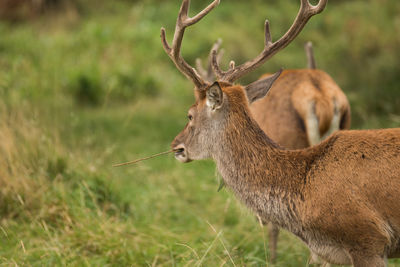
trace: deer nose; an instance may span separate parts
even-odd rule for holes
[[[175,153],[175,158],[179,161],[183,163],[189,162],[190,161],[188,157],[187,152],[183,143],[181,143],[173,147],[173,149]]]

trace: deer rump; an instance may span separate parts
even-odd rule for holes
[[[342,91],[328,74],[320,70],[300,69],[298,70],[284,70],[281,75],[272,86],[266,97],[256,101],[251,104],[250,109],[254,118],[262,129],[269,137],[280,145],[287,148],[294,149],[304,148],[318,143],[323,140],[336,130],[349,129],[350,125],[350,108],[346,97]],[[309,124],[308,118],[315,121],[314,125]],[[334,116],[338,116],[336,122]],[[312,138],[312,134],[317,137]]]

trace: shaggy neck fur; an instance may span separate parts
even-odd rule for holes
[[[289,151],[281,149],[271,140],[265,134],[251,117],[247,105],[243,105],[245,97],[241,90],[232,90],[224,92],[229,96],[230,110],[227,116],[227,126],[219,143],[219,147],[215,147],[213,157],[216,162],[218,169],[226,184],[244,203],[264,220],[270,221],[293,232],[300,232],[299,225],[298,207],[304,201],[303,194],[306,183],[305,179],[307,171],[308,158],[300,151]]]

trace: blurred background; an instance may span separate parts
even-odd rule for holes
[[[0,0],[0,262],[6,265],[145,266],[265,266],[269,256],[266,247],[266,233],[251,214],[227,191],[216,192],[218,186],[214,164],[209,161],[180,164],[169,155],[124,168],[111,168],[113,164],[167,150],[171,141],[186,123],[186,113],[193,101],[192,84],[178,71],[162,49],[159,36],[161,26],[166,27],[168,40],[172,37],[180,1],[142,0]],[[303,46],[306,41],[313,41],[317,66],[330,74],[348,96],[352,110],[352,129],[400,127],[400,2],[396,0],[331,0],[323,13],[312,18],[294,42],[255,72],[245,77],[241,82],[248,83],[266,72],[274,72],[282,66],[286,69],[307,67]],[[206,61],[211,45],[221,36],[226,53],[222,62],[225,67],[231,58],[240,63],[258,54],[263,46],[263,24],[266,17],[270,20],[273,39],[279,38],[292,23],[300,4],[298,0],[222,0],[220,5],[203,20],[186,31],[182,53],[192,65],[198,56]],[[297,238],[283,232],[280,237],[277,266],[306,266],[309,255],[308,250]],[[205,7],[210,1],[192,0],[191,15]],[[390,261],[390,266],[400,266],[400,261]]]

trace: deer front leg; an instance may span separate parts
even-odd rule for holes
[[[270,261],[271,263],[275,263],[276,262],[277,250],[277,246],[279,231],[279,227],[271,223],[268,223],[269,239],[269,243],[270,257]]]
[[[320,259],[318,255],[311,251],[310,251],[311,253],[309,261],[309,264],[315,265],[313,264],[323,267],[331,267],[330,263],[327,262],[321,259]]]

